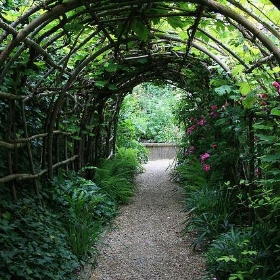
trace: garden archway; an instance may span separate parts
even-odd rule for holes
[[[254,85],[259,70],[270,70],[266,73],[273,81],[278,75],[276,69],[280,60],[278,23],[279,11],[266,1],[260,1],[258,7],[252,3],[244,5],[237,1],[194,0],[190,1],[154,1],[101,1],[93,2],[88,0],[32,1],[25,0],[18,3],[0,4],[2,11],[0,25],[3,31],[0,35],[1,52],[0,57],[1,138],[0,142],[2,162],[0,183],[7,183],[11,186],[15,198],[15,183],[25,179],[36,179],[46,176],[51,179],[55,171],[62,166],[67,169],[79,169],[88,164],[94,164],[97,158],[110,155],[114,147],[114,143],[118,111],[123,97],[136,85],[142,82],[158,79],[171,81],[188,90],[194,91],[203,84],[207,89],[209,69],[220,69],[237,80],[244,94],[248,93]],[[269,19],[264,13],[271,15]]]

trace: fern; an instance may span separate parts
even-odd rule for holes
[[[207,183],[205,172],[202,167],[200,163],[194,158],[191,159],[191,160],[184,162],[181,164],[177,166],[176,171],[177,171],[179,175],[179,179],[182,184],[186,189],[187,190],[191,190],[199,188]]]
[[[120,148],[114,158],[107,160],[101,160],[100,164],[95,173],[94,180],[104,193],[108,195],[112,199],[118,203],[123,204],[128,203],[133,195],[134,191],[134,186],[133,182],[136,175],[141,169],[141,166],[137,159],[137,155],[135,150],[131,149]]]

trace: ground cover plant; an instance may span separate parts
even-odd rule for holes
[[[96,252],[96,243],[103,228],[117,213],[118,205],[122,203],[128,203],[133,194],[134,186],[133,181],[136,173],[140,171],[140,166],[134,150],[121,148],[112,160],[102,160],[102,164],[98,167],[89,167],[96,170],[95,178],[96,182],[82,177],[78,173],[65,174],[55,177],[47,190],[41,192],[44,199],[31,199],[27,191],[21,192],[21,198],[15,203],[10,203],[9,199],[2,200],[0,206],[1,211],[0,224],[0,241],[1,247],[0,260],[0,279],[77,279],[84,264],[91,261]],[[85,172],[81,169],[80,173]]]
[[[142,170],[142,168],[137,158],[137,152],[131,148],[127,149],[123,148],[119,148],[118,152],[114,158],[110,161],[106,160],[101,160],[100,166],[96,170],[94,178],[96,182],[100,185],[102,192],[109,196],[112,200],[119,204],[128,203],[133,195],[135,186],[133,181],[136,174]]]
[[[77,256],[73,252],[68,241],[69,234],[60,216],[60,214],[44,204],[39,204],[37,200],[29,197],[28,193],[24,192],[21,199],[15,203],[11,203],[8,199],[5,202],[1,200],[0,237],[1,250],[0,257],[0,279],[7,279],[76,279],[80,266]]]

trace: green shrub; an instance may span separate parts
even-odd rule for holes
[[[271,280],[278,280],[280,275],[280,258],[279,254],[280,250],[280,237],[279,224],[273,220],[267,221],[262,221],[260,220],[252,224],[252,232],[254,233],[250,242],[253,245],[258,248],[260,265],[263,266],[257,270],[262,279]]]
[[[104,223],[108,222],[110,219],[116,215],[116,203],[103,193],[102,194],[101,188],[96,185],[93,181],[85,179],[74,173],[68,175],[67,180],[63,177],[56,177],[53,182],[53,186],[48,189],[49,202],[61,215],[64,218],[70,219],[70,216],[81,215],[86,214],[82,212],[90,212],[90,215],[96,220],[98,220]]]
[[[98,240],[99,234],[101,230],[101,225],[100,221],[97,221],[89,217],[92,216],[79,217],[79,216],[69,223],[69,239],[73,253],[77,256],[79,260],[87,260],[87,257],[91,256],[95,252],[95,248],[94,246]]]
[[[137,158],[139,162],[145,163],[148,161],[148,157],[149,151],[148,149],[144,147],[144,145],[137,140],[138,138],[135,131],[136,129],[134,125],[131,120],[127,119],[124,120],[119,122],[118,127],[117,147],[128,149],[132,149],[135,150]]]
[[[79,266],[78,258],[74,255],[68,242],[68,233],[59,216],[50,208],[46,205],[40,205],[25,192],[24,197],[16,202],[6,200],[1,201],[0,232],[0,279],[48,279],[52,279],[56,280],[63,279],[76,279]]]
[[[195,232],[197,236],[193,243],[194,249],[198,246],[201,248],[207,247],[211,242],[214,239],[222,232],[225,232],[230,226],[229,218],[228,215],[213,213],[206,212],[200,215],[196,215],[192,216],[185,221],[186,225],[185,232]]]
[[[81,266],[94,252],[95,244],[103,225],[117,214],[117,203],[127,203],[133,194],[134,187],[133,180],[136,174],[141,168],[137,160],[136,152],[131,149],[119,149],[113,160],[103,161],[101,167],[96,169],[95,176],[98,186],[93,181],[84,179],[75,173],[68,174],[68,178],[57,176],[49,187],[41,191],[44,203],[40,204],[34,199],[26,191],[22,192],[22,198],[15,202],[11,201],[3,195],[0,204],[0,279],[52,279],[56,280],[69,279],[77,279],[77,274]]]
[[[251,241],[253,237],[253,231],[245,229],[242,230],[233,228],[229,231],[222,234],[211,244],[206,256],[206,262],[207,270],[219,280],[234,280],[238,279],[255,280],[268,279],[266,278],[260,278],[259,269],[263,267],[260,264],[260,259],[261,255]]]
[[[97,168],[95,174],[94,179],[97,184],[105,194],[115,201],[120,204],[129,202],[134,192],[134,186],[133,181],[137,172],[141,170],[141,167],[137,159],[136,152],[132,149],[120,148],[114,158],[109,160],[102,160],[100,164],[99,168]]]
[[[136,152],[132,149],[119,148],[114,158],[112,159],[111,164],[112,175],[122,176],[123,177],[132,182],[134,179],[137,172],[141,170],[141,166],[139,163],[137,159]]]
[[[53,185],[51,202],[54,207],[63,211],[63,219],[69,234],[68,240],[73,252],[78,258],[81,261],[86,260],[94,251],[94,245],[97,240],[102,227],[106,223],[113,217],[116,215],[117,209],[116,203],[111,200],[108,196],[102,193],[100,188],[93,182],[76,175],[74,173],[66,179],[57,177]]]
[[[69,227],[69,236],[70,242],[72,249],[75,254],[79,259],[83,259],[88,253],[92,251],[96,242],[101,228],[102,222],[100,215],[96,211],[97,207],[104,201],[104,195],[98,193],[95,188],[95,185],[85,185],[88,187],[86,188],[82,185],[80,189],[75,189],[71,197],[68,197],[69,205],[69,213],[70,211],[68,229]]]
[[[217,187],[216,185],[212,186],[208,182],[206,173],[203,169],[200,162],[192,157],[188,157],[190,158],[178,166],[176,172],[178,172],[180,181],[186,192],[186,209],[188,212],[188,216],[185,222],[185,232],[194,231],[197,235],[197,237],[193,244],[195,248],[197,246],[203,247],[206,246],[214,239],[218,237],[221,232],[226,232],[234,221],[233,216],[235,209],[231,205],[234,200],[233,189],[229,189],[227,185]]]
[[[206,174],[202,167],[200,162],[195,158],[193,157],[189,157],[188,159],[184,161],[177,165],[173,174],[174,176],[178,178],[178,179],[181,184],[187,191],[195,188],[200,187],[206,184],[207,180]]]

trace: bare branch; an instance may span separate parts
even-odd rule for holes
[[[18,181],[30,179],[35,179],[40,177],[46,173],[47,173],[48,169],[44,169],[39,172],[35,174],[14,174],[8,175],[4,177],[0,178],[0,183],[5,183],[14,180],[18,180]],[[78,158],[78,155],[75,155],[68,159],[57,163],[52,166],[52,169],[55,169],[59,167],[67,164],[71,162],[72,162]]]
[[[41,133],[43,134],[39,134],[31,136],[27,138],[21,138],[15,139],[13,143],[2,141],[0,139],[0,147],[6,148],[11,150],[25,146],[27,142],[29,142],[32,140],[39,138],[43,138],[48,136],[48,133]],[[71,135],[71,133],[59,131],[57,130],[52,133],[54,134],[68,135],[67,136]]]
[[[256,68],[257,68],[263,64],[269,61],[274,57],[272,53],[271,55],[265,57],[259,60],[253,65],[248,69],[244,72],[246,73],[250,73]]]
[[[26,97],[24,96],[11,94],[11,93],[0,92],[0,98],[3,98],[11,100],[22,100]]]

